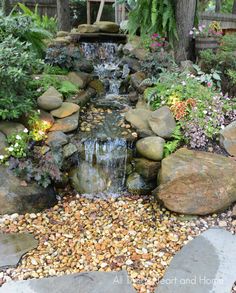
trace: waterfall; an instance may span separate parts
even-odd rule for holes
[[[98,194],[100,191],[104,194],[117,194],[121,193],[125,190],[126,172],[127,161],[132,151],[132,143],[128,142],[122,135],[123,129],[120,129],[119,122],[122,117],[120,111],[114,110],[111,114],[106,114],[102,126],[97,126],[96,130],[92,132],[83,134],[79,132],[79,137],[82,137],[83,153],[78,163],[81,169],[79,176],[83,173],[83,175],[88,177],[83,179],[88,182],[90,191]],[[120,66],[119,51],[117,44],[109,43],[80,43],[80,49],[86,59],[93,62],[95,76],[107,85],[105,95],[98,97],[99,101],[119,104],[123,98],[120,94],[120,87],[123,79],[127,77],[130,69],[126,66]]]

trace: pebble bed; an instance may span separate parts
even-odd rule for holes
[[[107,200],[98,199],[94,200],[78,196],[65,197],[54,207],[41,213],[33,214],[4,216],[0,218],[0,232],[31,232],[39,241],[38,248],[25,254],[17,268],[12,268],[0,273],[0,284],[11,279],[18,280],[33,278],[37,278],[89,271],[106,271],[127,270],[131,281],[137,292],[143,292],[148,293],[153,292],[159,281],[163,276],[174,255],[189,241],[210,227],[218,226],[236,234],[236,221],[232,216],[232,209],[220,214],[204,217],[198,217],[182,216],[172,213],[161,207],[150,197],[123,196],[115,199],[111,198]],[[231,291],[236,293],[236,287]]]

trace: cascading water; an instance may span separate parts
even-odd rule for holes
[[[126,171],[127,159],[131,156],[133,143],[122,135],[122,130],[119,125],[122,117],[121,109],[128,106],[127,97],[124,95],[119,95],[121,83],[129,75],[129,69],[126,65],[122,66],[120,65],[118,45],[111,43],[81,43],[80,47],[86,59],[90,60],[94,66],[94,72],[98,79],[101,80],[106,87],[106,94],[96,98],[95,108],[98,105],[106,106],[109,102],[112,107],[117,106],[112,111],[108,105],[109,110],[105,112],[103,122],[98,125],[88,133],[80,132],[78,136],[82,141],[82,150],[79,161],[79,171],[78,175],[82,186],[81,193],[104,194],[116,195],[122,193],[125,189]]]

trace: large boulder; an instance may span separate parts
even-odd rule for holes
[[[158,161],[162,160],[163,156],[165,140],[159,137],[156,137],[152,136],[150,137],[142,138],[137,142],[136,147],[138,153],[145,158],[150,159],[148,160]]]
[[[220,135],[220,143],[221,145],[230,155],[235,156],[236,156],[236,121],[233,122],[223,129],[221,130]]]
[[[4,155],[2,156],[6,155],[7,152],[6,149],[8,146],[7,139],[6,141],[6,137],[1,131],[0,133],[0,155]]]
[[[150,110],[140,109],[132,109],[125,114],[125,119],[135,128],[139,130],[151,130],[148,123],[148,120],[152,113]]]
[[[50,207],[56,203],[56,198],[54,190],[51,188],[44,188],[40,186],[35,182],[27,184],[13,174],[9,169],[4,166],[0,166],[0,215],[17,213],[22,214],[28,213],[37,212]]]
[[[136,194],[143,195],[150,194],[152,191],[156,186],[154,182],[145,180],[140,174],[136,173],[133,173],[129,175],[127,179],[126,184],[128,191],[132,194]]]
[[[23,131],[25,128],[26,127],[22,124],[17,122],[7,121],[0,121],[0,130],[5,136],[9,136],[13,134],[17,134],[19,132]]]
[[[50,129],[49,131],[61,131],[65,133],[73,131],[77,129],[78,128],[79,120],[79,112],[76,112],[76,113],[72,115],[61,119],[57,119],[54,124]]]
[[[182,148],[162,161],[162,166],[159,175],[159,181],[160,185],[157,190],[157,196],[164,204],[167,208],[178,213],[198,215],[204,215],[217,212],[223,210],[236,201],[236,179],[235,175],[236,169],[236,162],[229,158],[219,155],[205,152],[190,150]]]
[[[85,162],[82,162],[79,167],[71,171],[70,177],[72,185],[77,191],[78,192],[82,194],[93,194],[105,191],[107,187],[107,182],[102,170],[95,166],[96,167],[94,167],[89,164]]]
[[[52,116],[55,117],[60,118],[64,118],[69,116],[77,112],[80,108],[77,104],[68,102],[63,102],[60,108],[51,111]]]
[[[59,108],[62,104],[63,100],[63,96],[53,87],[51,86],[46,92],[39,97],[38,97],[37,101],[38,105],[41,109],[49,111]]]
[[[100,22],[96,22],[93,24],[97,26],[95,27],[98,27],[101,32],[110,33],[118,33],[119,31],[119,25],[113,22],[107,21],[98,21]]]
[[[149,125],[153,132],[157,135],[163,138],[169,138],[172,136],[174,129],[175,131],[176,123],[174,118],[169,108],[170,107],[165,106],[163,107],[162,107],[153,112],[152,113],[148,120]]]

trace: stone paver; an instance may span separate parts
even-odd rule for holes
[[[81,273],[56,277],[47,278],[13,282],[9,282],[3,285],[0,289],[0,293],[12,292],[23,293],[66,293],[130,293],[134,293],[136,292],[130,283],[128,278],[128,274],[124,271],[120,271],[118,272],[110,272],[106,273],[102,272],[97,272]]]
[[[38,243],[38,241],[30,234],[25,233],[21,234],[6,234],[0,233],[0,268],[3,268],[11,266],[16,266],[20,260],[23,255],[30,250],[31,250],[37,247]]]
[[[210,229],[205,232],[182,248],[173,259],[164,277],[159,284],[155,292],[156,293],[230,293],[236,278],[236,237],[230,233],[222,229]]]

